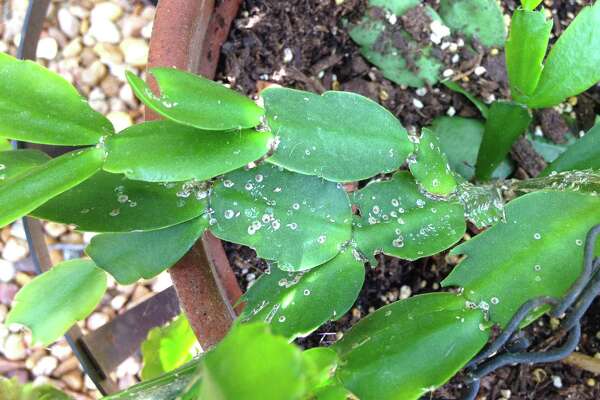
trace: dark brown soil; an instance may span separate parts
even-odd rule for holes
[[[245,0],[223,51],[219,78],[248,94],[254,95],[267,85],[273,83],[320,93],[326,90],[348,90],[368,96],[391,110],[407,128],[422,128],[438,116],[452,114],[468,117],[478,117],[478,111],[468,100],[440,85],[422,91],[401,87],[385,79],[378,70],[364,60],[344,29],[343,19],[354,20],[365,8],[365,0],[346,0],[339,6],[332,0],[300,0],[292,2],[276,0]],[[336,322],[328,323],[308,337],[297,341],[303,346],[310,347],[335,341],[336,333],[345,331],[363,317],[384,305],[415,294],[440,290],[439,283],[457,263],[455,258],[444,254],[411,262],[380,255],[377,268],[368,269],[365,284],[352,310]],[[484,380],[479,399],[502,399],[510,389],[511,399],[600,399],[600,386],[588,372],[560,363],[548,365],[525,366],[501,369]],[[463,53],[457,69],[457,82],[484,100],[509,98],[503,52],[476,46],[475,52]],[[251,249],[226,243],[226,249],[243,289],[261,274],[266,265]],[[600,90],[595,88],[578,97],[577,105],[566,111],[576,123],[575,130],[589,129],[600,109]],[[597,301],[583,322],[583,336],[578,350],[592,356],[600,351],[600,302]],[[540,160],[521,142],[512,153],[518,166],[518,176],[535,176],[541,169]],[[581,7],[580,1],[554,0],[551,7],[555,20],[555,33],[560,33]],[[560,114],[543,112],[536,115],[536,122],[546,127],[557,127],[549,133],[549,138],[557,142],[564,140],[566,125]],[[549,319],[542,319],[528,329],[535,343],[542,343],[553,333]],[[450,399],[460,398],[461,387],[459,378],[433,393],[431,398]],[[410,26],[412,36],[420,39],[419,29],[429,29],[419,18],[401,22]],[[517,2],[510,0],[502,3],[507,11],[513,11]],[[479,64],[486,68],[486,73],[480,76],[472,73]],[[418,99],[424,106],[417,108],[413,99]],[[562,388],[556,387],[557,377],[561,378]],[[435,9],[436,1],[428,1]]]

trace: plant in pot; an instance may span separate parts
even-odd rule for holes
[[[599,81],[581,38],[592,37],[600,18],[600,5],[585,8],[552,49],[542,70],[539,52],[515,50],[537,25],[513,23],[507,60],[515,102],[491,105],[487,117],[473,175],[465,172],[460,146],[445,139],[452,124],[421,128],[420,135],[410,134],[390,112],[362,95],[329,91],[322,95],[284,88],[269,88],[262,93],[263,107],[219,84],[176,69],[160,68],[150,70],[160,89],[159,95],[137,76],[127,75],[135,94],[164,120],[142,123],[115,134],[108,120],[93,111],[63,79],[35,64],[0,55],[1,137],[36,143],[85,147],[53,159],[35,150],[0,151],[0,226],[25,215],[76,225],[79,230],[97,232],[86,252],[90,259],[67,261],[38,277],[18,293],[8,321],[28,326],[37,342],[49,344],[95,307],[106,288],[106,272],[123,284],[154,276],[173,265],[207,229],[219,238],[252,247],[271,267],[242,297],[245,307],[230,334],[214,349],[177,370],[159,375],[187,361],[189,345],[163,350],[182,357],[147,374],[149,380],[113,398],[336,399],[413,399],[449,380],[483,349],[497,325],[511,339],[513,331],[549,311],[558,316],[569,310],[563,329],[577,339],[578,316],[596,292],[596,225],[600,220],[597,127],[550,166],[546,178],[485,182],[501,162],[510,143],[530,125],[529,107],[547,106],[579,92]],[[451,250],[464,258],[443,283],[450,291],[416,296],[381,308],[355,326],[331,347],[302,351],[288,342],[311,332],[328,320],[339,318],[352,306],[363,284],[366,265],[374,265],[374,256],[381,253],[409,260],[433,255],[452,247],[464,237],[467,220],[486,231]],[[184,318],[150,337],[158,354],[146,351],[149,366],[172,337],[190,337]],[[468,382],[474,387],[488,367],[507,362],[483,352],[476,360]],[[513,18],[541,19],[534,3],[526,2]],[[579,70],[577,85],[567,75],[571,69]],[[345,190],[351,182],[361,182],[358,190]],[[27,98],[16,98],[10,93],[28,93]]]

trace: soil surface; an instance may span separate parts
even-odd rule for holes
[[[408,129],[420,129],[440,115],[479,117],[478,111],[465,97],[439,85],[418,89],[402,87],[384,78],[381,73],[364,59],[344,28],[344,20],[351,21],[359,17],[366,7],[365,0],[346,0],[342,2],[331,0],[299,0],[294,2],[245,0],[227,42],[223,47],[219,78],[249,95],[254,95],[268,85],[275,84],[321,93],[327,90],[343,90],[356,92],[372,98],[391,110]],[[329,344],[366,315],[389,303],[417,294],[440,290],[439,283],[458,262],[457,257],[441,254],[413,262],[409,262],[386,256],[379,256],[377,267],[367,269],[366,281],[359,297],[350,312],[337,321],[326,324],[309,336],[296,342],[305,347]],[[478,399],[600,399],[600,386],[590,373],[562,363],[503,368],[483,380]],[[459,61],[453,64],[456,81],[469,91],[485,101],[509,98],[503,50],[475,46],[475,52],[461,52]],[[600,110],[600,90],[596,87],[555,109],[536,112],[535,123],[546,138],[556,143],[564,143],[568,136],[590,128]],[[226,251],[244,290],[264,271],[265,265],[250,248],[226,243]],[[588,355],[600,355],[600,302],[596,301],[583,322],[583,333],[579,351]],[[525,139],[515,145],[511,154],[517,166],[514,177],[525,178],[541,172],[544,162],[533,150]],[[586,1],[546,0],[554,19],[554,35],[560,34]],[[547,346],[555,324],[548,319],[541,319],[527,329],[534,343]],[[459,399],[462,387],[458,376],[450,383],[424,398]],[[401,21],[414,38],[421,41],[428,26],[416,10],[415,16]],[[502,1],[506,15],[514,10],[516,1]],[[481,65],[486,72],[479,75],[474,70]],[[427,2],[434,8],[439,7],[433,0]],[[469,234],[477,234],[472,227]]]

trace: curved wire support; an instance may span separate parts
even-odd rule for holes
[[[594,258],[596,241],[600,235],[600,224],[591,228],[586,237],[584,252],[584,265],[582,273],[562,299],[545,296],[532,299],[523,304],[515,314],[501,334],[481,351],[467,366],[466,389],[463,400],[474,400],[478,394],[481,379],[496,370],[507,365],[555,362],[564,358],[574,351],[578,344],[581,336],[581,327],[580,320],[591,305],[593,301],[600,293],[600,257]],[[544,305],[553,305],[550,316],[563,318],[557,335],[568,335],[563,345],[557,348],[546,351],[530,352],[526,351],[530,344],[523,330],[518,330],[522,323],[531,312]]]

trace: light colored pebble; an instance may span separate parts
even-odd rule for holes
[[[133,122],[130,116],[127,112],[119,111],[110,111],[105,117],[112,123],[114,127],[116,132],[119,132],[131,126]]]
[[[123,13],[123,9],[117,4],[112,2],[106,1],[95,5],[91,12],[90,17],[93,23],[100,20],[109,21],[115,21],[121,17]]]
[[[72,371],[60,377],[62,378],[60,379],[66,384],[68,388],[72,390],[79,391],[83,388],[83,377],[80,371]]]
[[[52,222],[47,222],[44,226],[44,230],[45,230],[47,234],[54,238],[58,238],[59,237],[67,232],[67,227],[63,224]]]
[[[98,56],[103,63],[123,63],[123,54],[118,46],[107,43],[98,43],[94,46],[93,50]]]
[[[134,38],[127,38],[122,41],[119,46],[123,53],[125,57],[125,62],[132,66],[138,67],[142,67],[147,64],[149,48],[146,40],[142,39]]]
[[[26,347],[24,342],[23,337],[20,333],[12,333],[7,336],[4,343],[3,348],[3,352],[6,359],[13,361],[21,360],[25,359],[26,355]]]
[[[110,305],[113,309],[117,311],[123,308],[123,307],[127,301],[127,297],[123,295],[119,294],[112,299],[111,298]]]
[[[474,70],[474,73],[478,76],[484,75],[483,74],[487,71],[485,67],[481,66],[477,66]]]
[[[550,378],[552,379],[553,386],[558,389],[562,388],[563,386],[562,380],[560,376],[554,375]]]
[[[24,259],[28,254],[28,250],[27,243],[20,239],[13,238],[11,237],[5,244],[4,248],[2,252],[2,258],[8,261],[15,262]]]
[[[415,108],[420,109],[422,109],[424,106],[422,102],[419,99],[413,98],[412,102]]]
[[[70,58],[77,57],[81,52],[83,48],[82,43],[80,38],[76,38],[70,42],[63,48],[62,52],[62,56],[65,58]]]
[[[118,44],[121,40],[121,34],[119,30],[115,24],[109,20],[103,20],[93,21],[90,27],[89,32],[92,37],[99,42],[114,44]]]
[[[58,360],[52,356],[43,356],[37,363],[32,370],[33,375],[38,376],[49,376],[56,368],[58,364]]]
[[[400,299],[406,299],[410,297],[412,293],[411,287],[407,285],[403,285],[400,289]]]
[[[96,60],[87,68],[81,73],[81,79],[82,83],[92,86],[96,85],[105,77],[107,73],[107,69],[105,65],[100,61]]]
[[[39,40],[36,52],[36,57],[42,59],[51,60],[55,59],[58,53],[58,44],[55,38],[49,37],[44,37]]]
[[[92,331],[97,329],[107,323],[109,319],[108,316],[102,313],[98,312],[94,312],[88,317],[86,326],[87,325],[88,329],[92,330]]]
[[[0,281],[3,282],[10,282],[15,276],[16,272],[15,267],[13,263],[3,259],[0,259]]]
[[[74,38],[78,35],[80,31],[81,23],[79,19],[74,15],[66,8],[60,8],[57,14],[57,18],[59,26],[62,32],[70,38]]]

